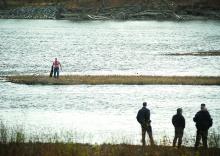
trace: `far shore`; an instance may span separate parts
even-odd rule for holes
[[[36,85],[79,85],[83,84],[92,85],[103,85],[107,84],[128,85],[220,85],[220,76],[158,76],[136,75],[60,75],[59,79],[47,76],[48,75],[19,75],[15,76],[6,76],[5,79],[10,82],[19,84]]]
[[[193,8],[191,3],[190,3],[183,6],[177,2],[174,4],[165,1],[151,2],[146,3],[142,1],[134,3],[121,3],[117,5],[109,5],[91,4],[76,4],[72,1],[69,3],[65,2],[59,3],[29,3],[27,0],[25,3],[13,2],[13,3],[9,1],[7,6],[0,6],[0,19],[50,19],[78,21],[99,20],[119,20],[123,21],[132,20],[154,20],[165,21],[163,20],[172,21],[177,21],[200,20],[219,20],[220,18],[219,6],[217,5],[207,6],[205,5],[201,7],[201,4],[195,4]]]

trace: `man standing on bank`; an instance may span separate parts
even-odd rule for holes
[[[146,109],[147,103],[145,102],[143,102],[143,106],[142,109],[139,110],[136,119],[137,117],[137,121],[140,123],[142,131],[142,142],[144,147],[146,144],[145,140],[145,136],[146,132],[148,133],[150,140],[151,145],[154,145],[154,142],[152,134],[152,128],[150,124],[151,123],[150,116],[150,111],[147,107]]]
[[[201,109],[200,111],[196,113],[195,117],[193,119],[196,124],[197,132],[196,136],[195,149],[197,149],[199,145],[201,139],[202,137],[203,147],[206,148],[207,148],[207,143],[208,129],[212,126],[213,122],[211,117],[209,113],[206,108],[205,104],[201,104]]]
[[[60,63],[57,59],[56,57],[55,60],[53,63],[53,67],[54,71],[53,69],[54,74],[54,78],[59,78],[59,68],[62,70],[61,64]]]
[[[172,117],[172,124],[174,125],[175,129],[175,135],[173,141],[173,147],[177,146],[176,145],[177,140],[178,138],[178,148],[180,148],[182,143],[182,139],[184,131],[185,125],[185,119],[182,114],[182,108],[178,108],[177,110],[177,114]]]

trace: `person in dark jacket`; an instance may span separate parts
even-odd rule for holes
[[[207,143],[208,129],[212,126],[213,122],[211,117],[205,106],[205,104],[201,104],[201,109],[200,111],[196,113],[195,117],[193,119],[196,124],[197,132],[196,136],[195,149],[197,149],[199,145],[201,139],[202,137],[203,147],[206,148],[207,148]]]
[[[146,131],[148,133],[150,140],[151,145],[154,145],[154,142],[152,134],[152,128],[150,124],[151,123],[150,116],[150,110],[146,108],[147,104],[146,102],[143,102],[143,106],[142,109],[139,110],[136,118],[138,119],[136,120],[140,123],[142,131],[142,142],[144,147],[146,143],[145,140]]]
[[[53,75],[53,65],[51,66],[50,77],[54,76]]]
[[[175,135],[173,141],[173,147],[177,146],[176,145],[177,140],[178,138],[178,148],[180,148],[182,143],[182,139],[184,131],[185,125],[185,119],[182,114],[182,108],[178,108],[177,110],[177,114],[172,117],[172,123],[175,128]]]

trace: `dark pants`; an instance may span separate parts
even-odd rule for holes
[[[204,148],[207,148],[207,142],[208,130],[197,130],[196,140],[195,144],[195,148],[197,148],[199,146],[201,138],[202,138],[202,141]]]
[[[54,76],[55,78],[59,78],[59,68],[55,67],[57,68],[54,68]]]
[[[183,128],[175,127],[175,135],[173,141],[173,147],[177,146],[176,145],[177,139],[178,141],[178,148],[180,148],[182,143],[182,139],[184,131],[184,129]]]
[[[154,145],[154,142],[152,134],[152,128],[149,124],[148,126],[141,126],[142,128],[142,142],[144,147],[146,144],[145,138],[146,132],[148,133],[150,140],[151,145]]]

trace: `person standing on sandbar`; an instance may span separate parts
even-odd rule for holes
[[[143,107],[139,110],[136,118],[139,123],[140,123],[142,131],[142,143],[144,147],[146,144],[145,138],[146,132],[148,133],[150,140],[151,145],[154,145],[154,142],[152,134],[152,130],[150,116],[150,111],[147,107],[146,109],[147,103],[148,102],[143,102]]]
[[[53,63],[53,67],[54,71],[53,69],[54,74],[54,78],[59,78],[59,69],[63,70],[62,69],[61,64],[57,59],[56,57],[55,60]]]

